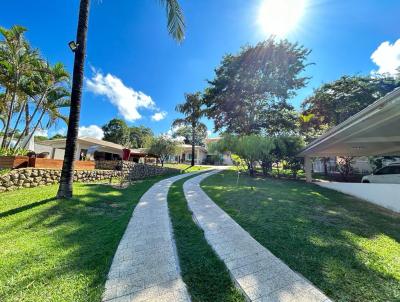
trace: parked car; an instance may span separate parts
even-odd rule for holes
[[[398,163],[396,164],[392,164],[384,167],[374,172],[373,174],[367,175],[363,177],[361,182],[364,183],[389,183],[400,184],[400,164]]]

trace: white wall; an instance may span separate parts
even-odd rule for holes
[[[359,198],[381,206],[396,212],[400,212],[400,184],[387,184],[365,183],[350,183],[328,182],[315,182],[320,186],[339,191]]]

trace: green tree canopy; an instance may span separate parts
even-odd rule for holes
[[[330,128],[339,124],[360,111],[394,89],[400,86],[400,80],[390,77],[381,77],[361,76],[357,75],[355,76],[344,76],[339,79],[332,82],[323,84],[322,86],[314,90],[313,95],[304,100],[302,104],[302,114],[301,125],[302,132],[315,137]]]
[[[177,151],[177,147],[176,142],[169,138],[165,136],[161,136],[157,137],[153,137],[150,141],[149,139],[147,147],[149,148],[148,153],[154,155],[158,157],[163,167],[165,160],[167,160],[169,156],[171,156],[175,155]]]
[[[145,147],[146,140],[154,136],[153,132],[150,128],[143,126],[133,126],[129,128],[129,140],[132,148],[141,148]]]
[[[104,140],[116,143],[122,145],[126,147],[130,147],[129,135],[130,135],[129,129],[125,121],[115,118],[106,123],[102,128],[104,132]]]
[[[258,133],[263,130],[268,134],[277,134],[292,131],[296,124],[291,121],[296,121],[293,108],[287,101],[296,95],[296,91],[305,86],[309,78],[304,76],[303,72],[307,65],[306,60],[310,51],[302,46],[285,40],[276,41],[272,38],[253,46],[245,46],[237,55],[229,54],[224,57],[220,65],[215,71],[215,79],[208,81],[209,85],[204,92],[204,102],[207,108],[206,112],[208,117],[214,120],[215,131],[224,130],[231,133],[242,134],[251,134]],[[289,118],[279,118],[284,111]]]
[[[124,120],[115,118],[106,123],[102,128],[104,132],[104,140],[120,144],[128,148],[141,148],[145,147],[145,142],[149,139],[154,135],[151,129],[147,127],[143,126],[135,126],[129,127]]]
[[[175,138],[179,138],[179,137],[183,138],[183,143],[188,144],[192,144],[192,139],[193,141],[192,134],[192,128],[187,126],[183,126],[178,128],[173,132],[172,137]],[[198,146],[204,146],[204,139],[207,138],[207,128],[202,126],[199,126],[195,128],[194,144]]]

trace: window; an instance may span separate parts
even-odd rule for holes
[[[379,175],[387,175],[396,174],[400,174],[400,166],[388,166],[379,170],[374,174]]]
[[[396,165],[398,166],[391,166],[392,170],[392,173],[390,174],[400,174],[400,165]]]
[[[389,172],[389,168],[391,167],[385,167],[383,168],[382,168],[375,173],[375,175],[383,175],[390,174]]]

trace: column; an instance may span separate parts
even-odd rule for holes
[[[312,182],[312,161],[310,157],[306,156],[304,159],[304,165],[306,180],[306,182]]]

